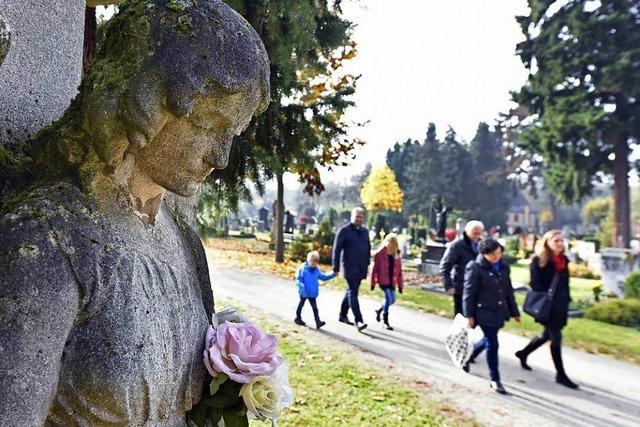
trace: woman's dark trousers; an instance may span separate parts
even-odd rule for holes
[[[521,352],[525,358],[534,351],[548,341],[551,342],[550,347],[552,359],[557,372],[558,376],[562,377],[566,377],[561,354],[561,345],[562,337],[561,328],[553,328],[546,325],[543,333],[539,336],[534,338]]]
[[[299,303],[296,311],[297,319],[301,319],[301,313],[306,300],[309,300],[310,305],[311,305],[316,323],[319,323],[320,321],[317,305],[315,296],[314,298],[306,298],[300,297],[300,301]]]
[[[498,334],[499,328],[480,325],[484,335],[483,339],[479,341],[474,349],[474,354],[478,354],[485,348],[487,352],[487,363],[489,367],[490,380],[500,382],[498,351],[499,346],[498,339]]]
[[[340,313],[340,318],[344,318],[347,316],[349,308],[352,310],[354,317],[355,322],[363,323],[363,318],[360,309],[359,305],[358,296],[360,284],[361,280],[353,281],[348,281],[348,289],[343,300]]]

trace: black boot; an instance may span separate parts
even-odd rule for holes
[[[380,309],[376,310],[375,309],[376,317],[376,321],[379,322],[381,321],[381,314],[383,310],[381,307]]]
[[[490,381],[490,388],[496,392],[500,394],[507,394],[507,393],[500,381]]]
[[[551,347],[551,353],[554,364],[557,372],[556,379],[556,383],[557,383],[572,389],[577,389],[580,387],[570,380],[566,373],[564,369],[562,357],[561,352],[561,346],[556,346],[552,344]]]
[[[393,327],[390,326],[388,321],[388,317],[389,317],[388,313],[384,313],[383,316],[384,323],[386,327],[387,330],[393,330]]]
[[[530,341],[530,342],[526,347],[521,350],[516,352],[515,355],[520,361],[521,366],[523,369],[531,371],[532,369],[527,363],[527,359],[530,354],[546,342],[546,340],[540,337],[536,337]]]

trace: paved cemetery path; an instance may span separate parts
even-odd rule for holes
[[[443,345],[443,339],[450,321],[446,319],[397,306],[393,306],[390,321],[396,330],[387,331],[375,321],[373,311],[380,303],[370,298],[361,298],[362,311],[369,328],[359,334],[355,328],[336,321],[343,293],[322,287],[318,303],[321,317],[328,323],[320,333],[351,344],[361,349],[389,359],[397,365],[418,373],[421,378],[434,385],[440,395],[483,424],[510,426],[640,426],[640,366],[615,360],[604,356],[592,355],[563,347],[566,368],[570,377],[581,385],[581,390],[573,391],[555,384],[553,367],[547,346],[541,348],[530,357],[533,372],[522,371],[513,353],[528,342],[525,338],[505,332],[500,333],[500,359],[503,382],[511,395],[501,397],[488,389],[487,369],[484,357],[471,367],[471,375],[453,367]],[[286,320],[293,320],[298,298],[294,282],[254,272],[234,270],[227,267],[210,265],[215,297],[228,298]],[[308,324],[313,324],[311,310],[307,303],[302,315]]]

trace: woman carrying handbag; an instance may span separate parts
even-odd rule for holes
[[[571,381],[564,370],[561,352],[562,329],[567,323],[569,302],[570,298],[568,260],[564,253],[564,238],[560,230],[550,230],[537,242],[535,254],[530,265],[531,275],[531,292],[525,303],[524,311],[533,315],[537,322],[545,326],[542,334],[534,339],[523,349],[515,353],[520,362],[523,369],[531,371],[531,367],[527,364],[527,357],[534,351],[548,341],[550,341],[551,356],[557,372],[556,379],[557,383],[576,390],[579,386]],[[535,301],[535,297],[542,297]]]

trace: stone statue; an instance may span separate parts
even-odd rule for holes
[[[435,197],[432,207],[432,211],[435,213],[436,237],[436,241],[442,243],[446,242],[445,233],[447,222],[447,215],[451,208],[444,206],[441,198],[437,196],[437,200]]]
[[[214,307],[205,255],[197,234],[162,201],[166,190],[191,197],[212,169],[226,167],[232,138],[247,127],[254,113],[267,107],[269,92],[269,67],[266,51],[257,34],[243,18],[219,0],[172,2],[169,9],[165,0],[129,0],[108,25],[105,42],[81,86],[79,94],[60,120],[41,131],[33,141],[26,165],[31,185],[5,205],[0,222],[0,425],[30,426],[113,425],[186,426],[185,415],[199,399],[204,381],[203,340]]]

